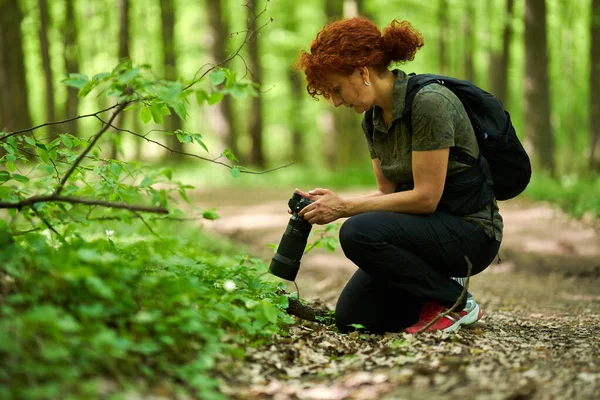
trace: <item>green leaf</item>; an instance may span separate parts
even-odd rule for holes
[[[237,179],[240,175],[241,173],[238,167],[233,167],[230,172],[233,177]]]
[[[11,172],[14,172],[16,169],[16,167],[14,163],[9,161],[5,163],[6,168]]]
[[[66,135],[61,135],[60,138],[63,144],[69,149],[71,149],[73,146],[73,141]]]
[[[99,73],[93,76],[92,79],[92,80],[96,81],[100,81],[111,76],[111,74],[106,72],[102,72],[104,73]]]
[[[12,177],[14,179],[18,181],[19,182],[23,182],[21,183],[28,182],[30,179],[28,177],[18,174],[13,174]]]
[[[273,323],[277,323],[277,308],[267,299],[263,299],[261,303],[261,309],[265,317],[269,322]]]
[[[202,136],[199,134],[195,134],[197,135],[193,135],[194,140],[206,150],[204,151],[209,151],[207,146],[205,144],[201,139]]]
[[[210,97],[204,90],[198,90],[194,93],[196,93],[196,100],[197,98],[198,105],[203,106],[205,102],[209,101]]]
[[[176,135],[178,139],[181,143],[192,143],[193,139],[191,135],[182,131],[178,132],[177,131]]]
[[[152,177],[148,176],[142,180],[142,181],[139,186],[141,188],[145,188],[149,187],[152,183],[153,181]]]
[[[95,81],[88,81],[86,85],[81,88],[78,93],[78,97],[81,98],[85,97],[97,84],[97,82]]]
[[[225,73],[222,69],[218,69],[211,73],[211,74],[209,78],[212,85],[216,86],[224,82],[225,80]]]
[[[47,164],[51,163],[50,162],[49,159],[48,152],[40,147],[38,147],[37,150],[38,155],[43,162]]]
[[[206,210],[203,212],[202,217],[209,220],[215,220],[220,218],[220,216],[216,213],[216,209],[212,208],[213,209]]]
[[[150,112],[151,110],[152,117],[155,123],[162,124],[163,122],[163,116],[162,109],[161,111],[162,106],[156,103],[150,107]]]
[[[118,79],[118,82],[122,84],[126,84],[139,75],[139,67],[136,67],[120,75]]]
[[[118,179],[122,171],[122,168],[120,164],[116,163],[111,163],[109,169],[112,176],[116,179]]]
[[[141,109],[140,114],[140,119],[146,124],[150,122],[150,121],[153,117],[152,111],[147,107],[145,107]]]
[[[227,148],[223,150],[222,156],[224,156],[228,159],[234,161],[239,162],[239,161],[236,157],[231,151],[231,150]]]
[[[69,73],[69,78],[62,81],[62,82],[68,86],[75,87],[75,88],[80,89],[84,87],[88,83],[89,79],[86,75],[75,73]]]
[[[172,169],[163,169],[161,172],[169,181],[172,180],[172,173],[173,173]]]
[[[180,118],[180,119],[185,120],[186,118],[186,110],[184,105],[183,102],[178,103],[172,104],[172,107],[176,113]]]
[[[8,181],[10,178],[11,180],[11,175],[9,172],[5,171],[0,171],[0,183]]]
[[[222,92],[213,92],[210,96],[208,100],[208,104],[211,105],[213,105],[221,101],[222,100],[224,96]]]

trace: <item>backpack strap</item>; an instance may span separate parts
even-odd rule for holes
[[[445,80],[451,78],[443,76],[430,74],[424,74],[416,75],[415,73],[408,74],[411,78],[408,81],[406,94],[405,97],[405,106],[402,116],[405,120],[409,135],[412,135],[412,105],[415,97],[422,88],[430,84],[437,83],[445,86]],[[454,160],[466,165],[473,166],[477,160],[469,154],[455,146],[450,148],[450,157]]]

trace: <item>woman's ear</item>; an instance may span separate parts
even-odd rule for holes
[[[364,66],[357,68],[357,69],[363,81],[365,81],[369,82],[370,80],[370,76],[368,67]]]

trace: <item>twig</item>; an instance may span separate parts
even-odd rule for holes
[[[461,303],[467,293],[473,266],[468,257],[465,254],[465,259],[467,263],[468,268],[465,285],[464,285],[461,293],[459,297],[453,306],[445,311],[446,312],[441,313],[435,318],[419,330],[419,331],[414,334],[417,335],[427,330],[431,326],[439,320],[454,311]]]
[[[0,138],[0,141],[3,141],[8,138],[15,135],[22,133],[29,132],[33,132],[33,131],[43,127],[48,126],[56,125],[65,123],[80,119],[97,116],[97,115],[118,107],[121,104],[116,104],[112,106],[102,110],[95,113],[78,116],[59,121],[51,122],[46,123],[35,126],[31,128],[10,132],[9,132]]]
[[[31,207],[31,208],[38,218],[55,234],[56,234],[59,239],[64,243],[65,241],[64,237],[43,217],[35,207]]]
[[[116,117],[130,102],[124,102],[119,104],[115,111],[110,118],[106,124],[95,134],[93,138],[88,145],[79,155],[70,168],[65,174],[61,180],[58,187],[56,189],[55,194],[59,196],[65,184],[78,165],[87,154],[91,150],[102,135],[110,126],[110,124]]]
[[[196,158],[216,164],[224,166],[230,169],[234,167],[230,165],[223,162],[217,161],[221,156],[214,159],[203,157],[196,154],[185,152],[179,151],[171,148],[157,141],[150,139],[146,136],[132,131],[128,129],[123,129],[108,123],[101,119],[101,118],[97,116],[95,117],[105,124],[118,131],[125,132],[145,140],[150,143],[154,144],[167,150],[172,153],[174,153]],[[238,165],[237,167],[240,168],[240,173],[253,174],[263,174],[285,168],[295,163],[294,162],[290,162],[286,164],[268,170],[260,171],[253,171],[245,168]]]
[[[162,214],[168,214],[168,210],[162,207],[153,207],[137,205],[131,205],[124,203],[119,203],[102,201],[83,198],[57,195],[58,194],[50,194],[52,195],[37,196],[33,196],[16,203],[6,202],[0,202],[0,209],[20,209],[26,206],[31,206],[34,204],[44,202],[59,202],[75,204],[95,205],[110,208],[124,209],[132,211],[137,211]]]

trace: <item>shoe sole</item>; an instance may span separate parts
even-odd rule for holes
[[[442,330],[444,332],[453,332],[457,330],[461,325],[467,325],[472,324],[478,321],[481,317],[484,314],[478,304],[476,304],[475,308],[466,315],[458,320],[451,326]]]

